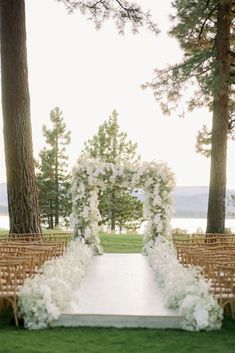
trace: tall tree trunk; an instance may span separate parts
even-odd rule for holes
[[[111,212],[111,231],[115,231],[116,225],[116,213],[115,209],[112,209]]]
[[[49,229],[53,229],[54,227],[54,218],[53,205],[51,201],[50,203],[50,218]]]
[[[57,128],[56,137],[55,155],[55,185],[56,191],[55,208],[55,227],[59,225],[59,188],[58,171],[58,155],[59,151],[58,144],[58,130]]]
[[[112,203],[111,216],[111,231],[115,231],[116,221],[116,217],[115,202],[115,190],[113,189],[111,196],[112,194],[112,200],[111,205]]]
[[[2,108],[3,112],[5,155],[7,178],[7,184],[10,225],[10,232],[19,233],[41,233],[39,208],[34,170],[34,166],[30,114],[30,102],[28,84],[27,53],[26,46],[25,11],[25,7],[24,0],[0,0],[0,33],[1,55]]]
[[[217,21],[216,52],[216,69],[215,71],[216,87],[214,95],[213,108],[212,141],[211,159],[210,180],[208,208],[207,221],[207,233],[224,233],[225,223],[226,175],[227,149],[227,135],[229,111],[228,109],[229,95],[229,85],[230,57],[229,53],[230,47],[230,37],[232,0],[221,0],[219,5]]]
[[[50,227],[48,228],[53,229],[54,227],[54,219],[52,214],[50,217]]]

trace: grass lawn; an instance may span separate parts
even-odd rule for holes
[[[0,229],[0,237],[3,236],[3,237],[8,235],[8,231],[3,229]]]
[[[123,234],[119,235],[115,234],[100,233],[100,237],[102,246],[104,250],[104,252],[111,253],[140,253],[142,249],[143,245],[143,235],[135,234],[137,233],[131,234]]]
[[[190,353],[234,353],[235,349],[235,324],[230,321],[226,321],[224,327],[221,331],[192,333],[178,330],[131,329],[97,328],[57,328],[35,331],[28,331],[22,328],[18,329],[7,327],[0,328],[0,352],[5,353],[93,353]]]
[[[235,353],[235,323],[228,319],[224,321],[223,330],[208,332],[187,332],[179,330],[132,329],[98,328],[56,328],[44,330],[29,331],[21,327],[17,329],[13,326],[11,326],[9,317],[3,320],[0,316],[0,353],[107,353],[208,353]],[[142,245],[142,236],[134,234],[130,235],[113,235],[101,234],[101,242],[106,252],[140,252]]]

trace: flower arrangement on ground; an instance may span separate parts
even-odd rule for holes
[[[74,294],[76,289],[78,288],[89,264],[92,258],[92,253],[88,246],[78,240],[70,242],[67,252],[63,257],[47,261],[42,267],[42,273],[35,275],[35,277],[26,279],[24,284],[19,293],[19,309],[24,321],[25,327],[32,329],[39,329],[47,327],[51,322],[58,319],[63,311],[70,306],[73,300],[77,300]]]
[[[154,245],[148,247],[147,252],[150,263],[156,274],[156,278],[163,292],[166,306],[173,309],[178,309],[180,314],[184,317],[183,328],[190,331],[209,330],[213,330],[220,329],[222,324],[222,310],[211,293],[210,288],[210,282],[205,279],[201,276],[198,268],[192,267],[187,268],[178,262],[173,247],[172,242],[167,239],[159,236],[155,241]]]

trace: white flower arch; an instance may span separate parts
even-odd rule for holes
[[[146,162],[135,164],[121,164],[105,163],[99,160],[95,160],[80,158],[78,161],[77,166],[73,168],[72,187],[73,211],[70,219],[70,223],[74,228],[75,235],[81,238],[87,244],[91,246],[96,254],[101,254],[102,250],[98,234],[99,228],[98,224],[101,219],[98,207],[99,202],[98,197],[98,191],[106,188],[107,183],[112,184],[117,184],[122,188],[139,188],[143,189],[145,194],[144,205],[144,214],[148,221],[146,227],[144,237],[145,245],[150,245],[159,234],[165,236],[169,234],[170,230],[171,207],[172,203],[171,192],[174,186],[174,175],[166,163],[156,162]]]

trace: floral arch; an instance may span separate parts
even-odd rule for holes
[[[73,209],[70,221],[71,226],[74,227],[75,236],[80,237],[84,242],[90,246],[96,254],[102,254],[102,249],[98,235],[99,227],[98,223],[101,219],[100,213],[98,207],[99,202],[98,195],[98,191],[106,188],[107,184],[117,184],[122,188],[140,188],[144,190],[145,197],[144,200],[144,214],[147,220],[147,223],[144,234],[144,238],[145,246],[151,245],[159,234],[165,236],[170,233],[170,223],[172,204],[171,192],[174,186],[174,177],[172,172],[166,163],[146,162],[135,164],[127,163],[118,165],[111,163],[105,163],[99,160],[94,160],[81,158],[73,169],[72,184],[72,189]]]

